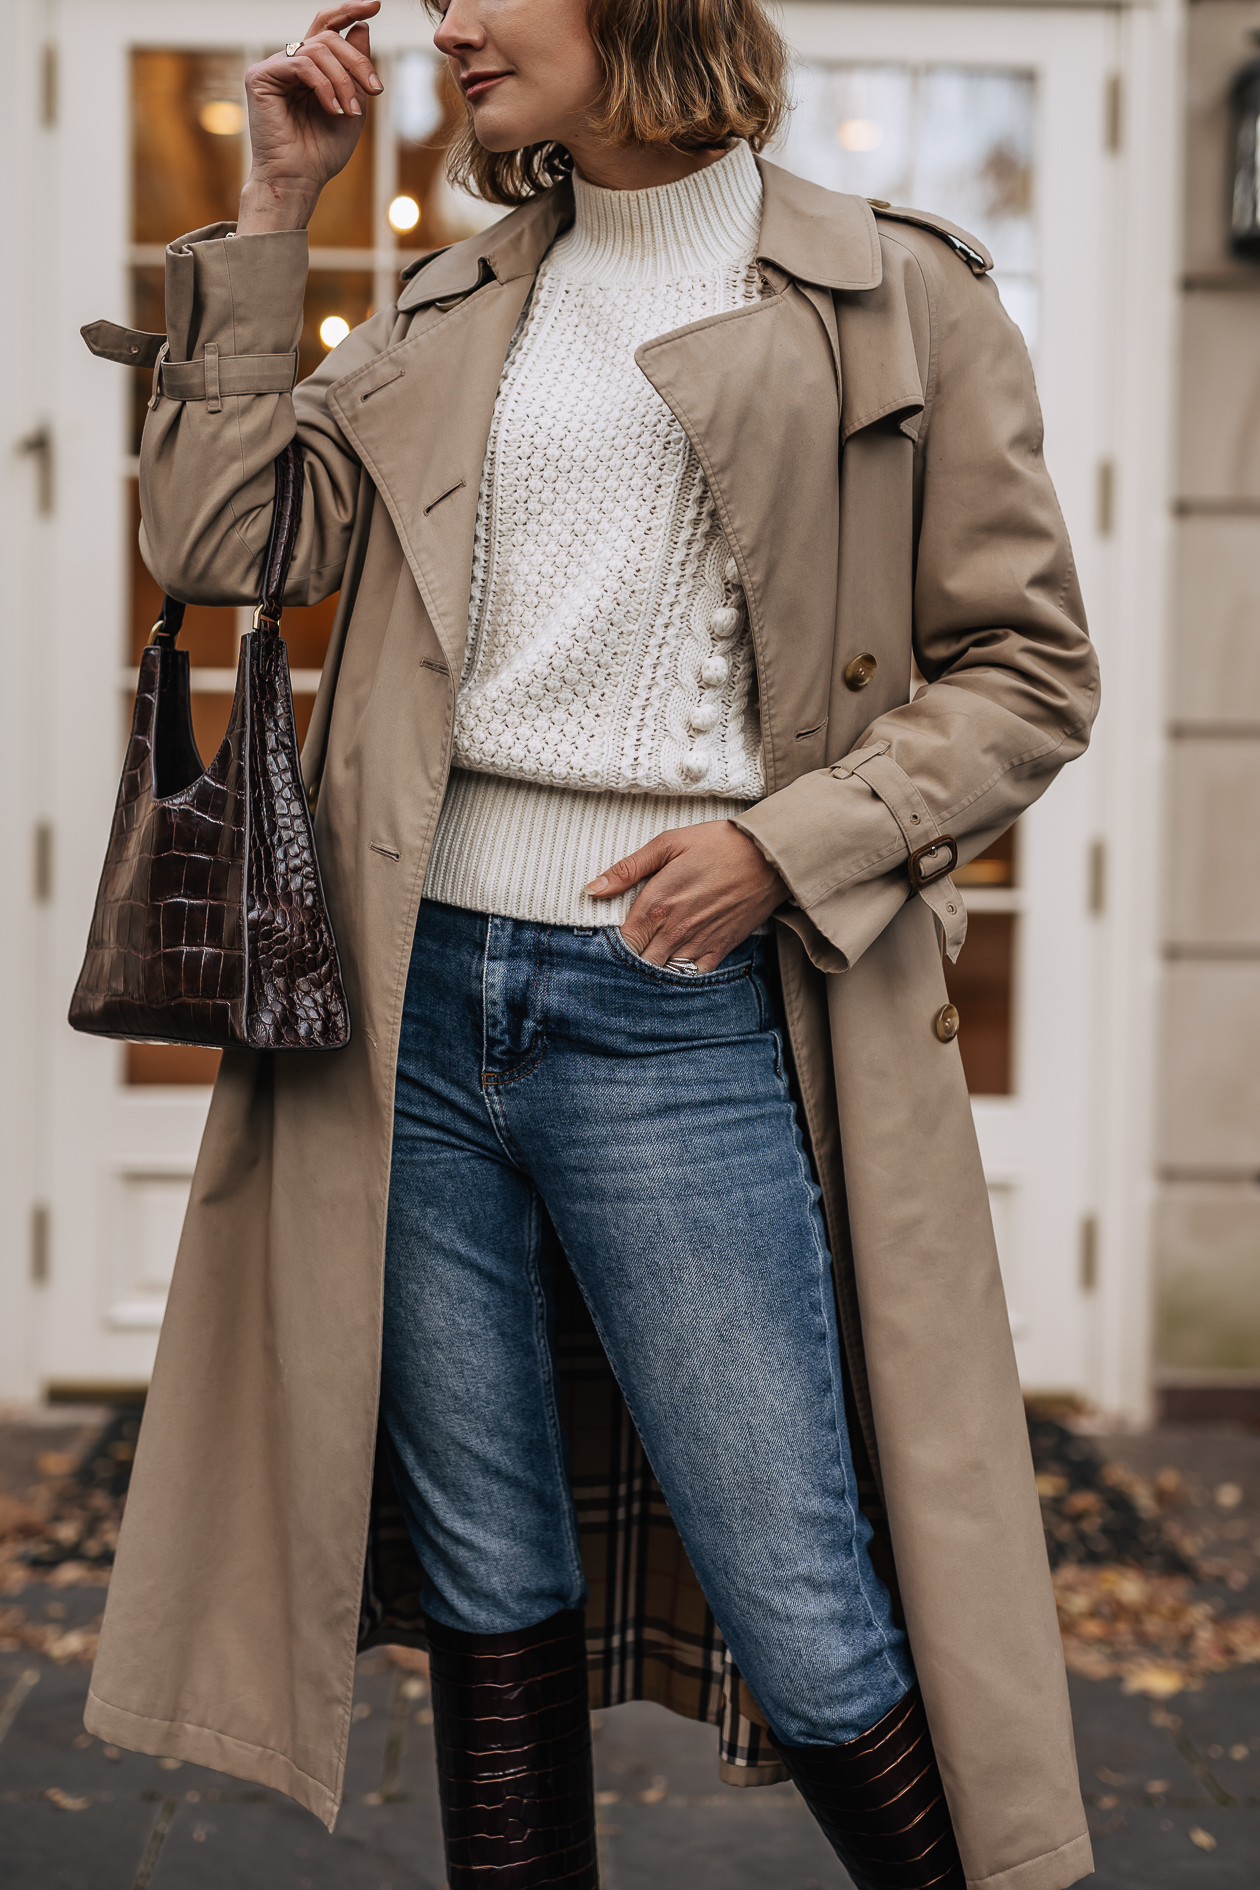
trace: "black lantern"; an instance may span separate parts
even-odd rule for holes
[[[1232,195],[1230,223],[1230,247],[1233,255],[1260,263],[1260,57],[1250,62],[1238,72],[1231,88],[1233,144]]]

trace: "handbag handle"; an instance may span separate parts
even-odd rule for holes
[[[272,526],[264,562],[259,599],[253,618],[253,629],[276,634],[282,613],[284,589],[300,526],[303,493],[302,450],[295,437],[274,461],[275,491]],[[151,632],[148,642],[174,649],[185,614],[186,605],[166,593],[160,615]]]

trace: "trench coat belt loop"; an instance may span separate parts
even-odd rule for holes
[[[149,410],[155,410],[161,397],[161,377],[163,365],[169,354],[169,340],[163,339],[154,362],[151,397],[148,403]]]
[[[945,950],[951,962],[956,961],[967,933],[966,907],[949,874],[959,855],[954,837],[942,832],[914,782],[885,752],[864,758],[852,770],[881,800],[895,820],[907,846],[907,867],[911,885],[936,916],[943,934]]]

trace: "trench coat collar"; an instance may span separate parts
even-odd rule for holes
[[[453,675],[462,667],[478,490],[503,360],[538,267],[557,234],[573,219],[573,192],[567,181],[530,201],[490,229],[423,262],[405,285],[397,307],[413,319],[398,344],[331,388],[328,405],[383,497]],[[759,159],[765,188],[758,254],[776,291],[751,307],[704,318],[636,350],[639,366],[674,411],[701,456],[732,545],[758,537],[765,479],[742,446],[743,390],[759,389],[762,407],[785,416],[794,409],[800,364],[817,344],[831,352],[825,402],[814,403],[809,445],[820,491],[835,462],[836,427],[846,437],[854,422],[854,395],[865,414],[922,408],[922,394],[905,349],[855,351],[856,381],[844,374],[831,292],[878,290],[882,277],[880,242],[867,202],[825,191]],[[684,392],[688,386],[714,394],[699,399],[704,418]],[[779,292],[785,279],[801,290],[794,299]],[[796,456],[807,454],[797,427]]]
[[[874,215],[865,199],[829,192],[761,158],[757,160],[763,183],[763,210],[757,257],[797,281],[832,291],[866,291],[878,287],[882,276],[881,250]],[[573,191],[567,181],[533,199],[484,232],[413,266],[397,306],[409,311],[472,292],[492,275],[500,284],[535,273],[556,235],[573,220]]]

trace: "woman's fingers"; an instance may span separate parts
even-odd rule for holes
[[[362,108],[355,82],[344,62],[324,39],[307,42],[289,63],[294,79],[306,83],[325,109],[334,115],[360,115]]]
[[[342,66],[365,93],[378,94],[384,89],[370,58],[369,29],[365,21],[379,10],[379,0],[369,0],[369,4],[359,5],[352,4],[324,10],[317,14],[290,66],[321,48]],[[344,111],[349,109],[349,102],[339,84],[338,93]],[[324,60],[325,70],[332,71]],[[344,39],[341,32],[349,29]]]
[[[339,42],[346,51],[350,68],[366,91],[377,93],[383,91],[383,85],[371,61],[368,26],[359,23]]]
[[[357,22],[371,19],[379,12],[380,0],[349,0],[344,4],[322,9],[315,15],[305,37],[309,39],[322,32],[330,31],[340,33]]]
[[[695,958],[704,971],[712,968],[788,896],[783,882],[753,842],[728,821],[720,820],[667,831],[604,870],[586,888],[594,898],[606,898],[639,884],[639,892],[620,930],[627,943],[649,962],[664,963],[677,954]]]
[[[619,860],[604,870],[587,885],[586,892],[594,898],[609,898],[621,893],[664,866],[672,854],[664,835],[659,835],[634,853]]]

